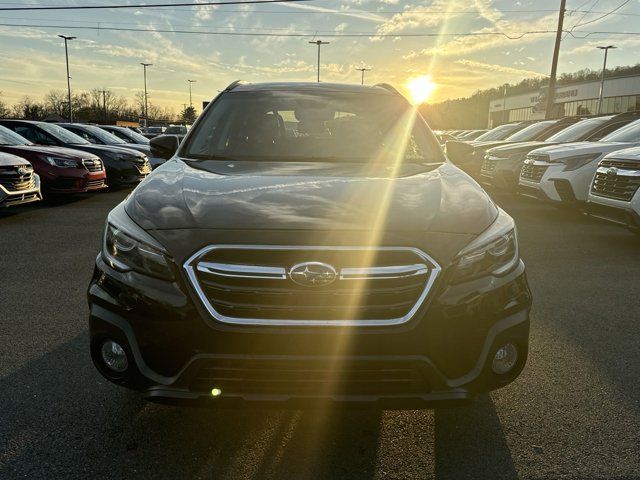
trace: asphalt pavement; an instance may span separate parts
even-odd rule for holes
[[[320,414],[313,410],[217,410],[163,406],[145,402],[136,394],[106,382],[93,368],[88,351],[86,292],[107,212],[127,194],[123,191],[77,196],[69,200],[17,208],[0,214],[0,479],[28,478],[103,479],[296,479],[307,478],[330,479],[640,479],[640,238],[624,229],[523,199],[498,198],[499,203],[516,219],[534,298],[530,355],[526,369],[515,383],[481,398],[468,407],[415,411],[337,410]]]

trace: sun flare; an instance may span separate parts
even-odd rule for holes
[[[406,86],[413,104],[418,105],[428,100],[438,85],[432,80],[431,76],[425,75],[410,79],[407,83]]]

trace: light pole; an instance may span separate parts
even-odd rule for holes
[[[361,85],[364,85],[364,80],[365,72],[371,70],[371,68],[368,68],[362,67],[360,68],[356,68],[356,71],[360,71],[361,73]]]
[[[325,45],[330,43],[331,42],[326,42],[319,40],[315,40],[317,41],[310,41],[307,43],[317,45],[317,81],[319,84],[320,80],[320,57],[321,45]]]
[[[64,39],[65,48],[66,66],[67,75],[68,91],[68,106],[69,122],[73,122],[72,111],[71,95],[70,80],[71,79],[69,71],[68,49],[67,42],[75,39],[78,37],[72,36],[58,35],[58,37]]]
[[[189,104],[192,109],[192,83],[198,82],[196,80],[192,80],[188,79],[189,87],[189,96],[190,102]]]
[[[146,70],[148,66],[152,66],[154,64],[146,63],[141,63],[143,62],[139,63],[143,66],[144,78],[144,109],[145,127],[149,126],[148,125],[148,104],[147,83],[147,79]]]
[[[598,49],[604,50],[604,62],[601,77],[600,88],[599,93],[598,114],[600,114],[602,109],[603,96],[604,86],[605,75],[607,62],[608,50],[618,48],[612,44],[607,46],[597,46]]]

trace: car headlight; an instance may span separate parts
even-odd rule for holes
[[[115,269],[121,271],[132,271],[167,280],[173,279],[173,275],[169,265],[168,254],[162,245],[136,224],[127,214],[124,208],[124,202],[122,202],[109,213],[104,235],[102,255],[105,262]]]
[[[494,223],[463,249],[457,256],[454,264],[451,282],[456,283],[488,275],[501,275],[509,271],[519,263],[519,256],[517,236],[515,223],[511,217],[500,208],[498,215]]]
[[[78,168],[79,166],[77,160],[71,159],[52,156],[45,156],[44,158],[46,162],[53,166],[64,168]]]
[[[596,153],[586,154],[567,157],[558,159],[556,163],[560,163],[565,165],[564,171],[571,171],[576,170],[598,158],[603,154],[598,152]]]

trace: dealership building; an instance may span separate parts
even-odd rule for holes
[[[490,102],[488,123],[490,127],[509,122],[521,120],[543,119],[545,115],[546,93],[546,86],[542,90],[511,96],[507,96]],[[600,81],[589,81],[567,85],[557,86],[554,101],[556,112],[553,117],[597,114],[600,88]],[[601,113],[620,113],[629,111],[640,110],[640,75],[605,78]]]

